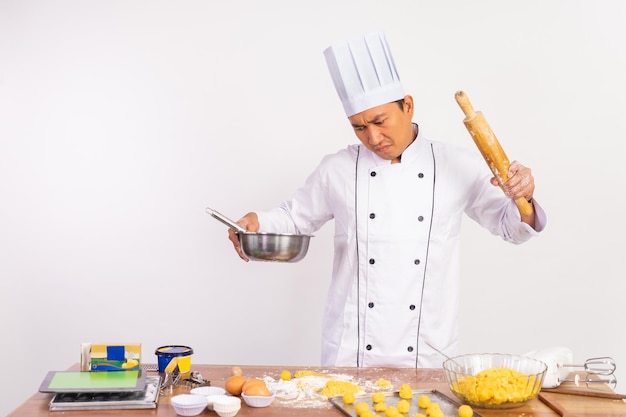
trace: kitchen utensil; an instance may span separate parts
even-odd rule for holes
[[[560,403],[549,396],[541,393],[539,393],[538,396],[541,401],[554,411],[561,417],[575,417],[574,414],[568,412]]]
[[[225,389],[221,387],[209,386],[203,386],[191,389],[190,393],[193,394],[206,396],[208,400],[207,408],[210,410],[213,410],[213,398],[218,395],[225,395],[226,393]]]
[[[504,409],[519,407],[536,397],[540,390],[547,370],[546,364],[533,358],[522,356],[493,353],[479,353],[457,356],[446,360],[443,364],[444,371],[450,390],[463,402],[477,408]]]
[[[202,413],[208,404],[208,400],[206,396],[193,394],[182,394],[174,396],[170,399],[170,403],[176,412],[178,414],[182,416],[194,416]]]
[[[579,389],[572,389],[560,387],[556,388],[542,388],[541,392],[561,394],[571,395],[575,395],[587,397],[591,397],[613,399],[621,400],[626,399],[626,394],[617,393],[610,391],[588,390],[584,391]]]
[[[612,358],[608,357],[598,357],[587,359],[582,365],[568,364],[562,366],[573,368],[583,368],[585,372],[586,372],[598,375],[613,375],[616,369],[616,363]]]
[[[574,371],[578,368],[583,368],[584,370],[583,375],[576,374],[573,379],[565,379],[561,382],[573,382],[577,387],[582,383],[583,383],[590,388],[601,385],[606,385],[613,390],[617,384],[617,380],[613,373],[616,368],[613,359],[608,357],[603,357],[601,358],[595,358],[587,359],[583,365],[563,365],[564,367]],[[606,378],[602,378],[601,376],[606,376]]]
[[[410,408],[408,413],[400,414],[401,417],[417,416],[426,414],[427,410],[418,406],[416,399],[421,396],[425,396],[429,398],[431,404],[437,404],[439,409],[444,416],[458,416],[459,407],[463,405],[456,400],[441,392],[434,389],[420,389],[411,391],[413,399],[410,402]],[[369,410],[374,410],[375,404],[372,399],[372,393],[355,394],[355,401],[349,405],[345,403],[342,395],[338,395],[329,397],[330,402],[347,417],[358,417],[356,408],[358,403],[367,403]],[[399,395],[399,391],[380,391],[384,397],[384,403],[388,405],[396,405],[402,399]],[[385,411],[373,413],[375,417],[385,416]],[[473,417],[482,417],[484,416],[474,409]],[[432,415],[441,415],[433,413]]]
[[[228,226],[236,232],[241,233],[249,233],[248,231],[236,222],[217,211],[207,207],[206,212],[219,221]]]
[[[207,207],[206,212],[216,219],[225,224],[235,231],[238,237],[243,252],[249,259],[257,261],[266,261],[287,262],[292,263],[297,262],[304,258],[307,252],[312,235],[303,234],[269,233],[249,232],[234,221],[215,210]]]
[[[466,94],[462,91],[456,91],[455,98],[457,102],[466,116],[463,121],[467,129],[495,177],[502,187],[508,180],[508,172],[510,165],[508,158],[491,128],[488,124],[482,112],[474,110]],[[532,207],[528,201],[524,198],[519,198],[514,201],[522,215],[531,215],[533,211]]]
[[[564,382],[574,382],[577,387],[581,381],[587,385],[605,384],[613,388],[616,386],[617,381],[614,375],[616,368],[616,363],[611,357],[603,357],[589,358],[582,364],[573,364],[573,353],[570,348],[556,346],[558,347],[550,347],[534,350],[523,355],[545,362],[548,368],[543,384],[542,388],[553,388],[557,387]],[[573,379],[568,379],[569,375],[573,372],[581,369],[584,373],[582,381],[580,375],[577,373]]]
[[[425,342],[425,344],[431,348],[445,358],[446,358],[446,360],[454,361],[454,358],[451,357],[442,351],[435,347],[430,344],[431,343]],[[456,365],[460,367],[461,368],[464,366],[462,365],[457,363]]]
[[[260,408],[269,406],[274,400],[275,394],[273,393],[269,396],[252,396],[246,395],[242,392],[241,396],[246,404],[251,407]]]
[[[241,399],[238,397],[227,395],[217,395],[213,397],[213,410],[221,417],[234,417],[238,412],[241,408]]]

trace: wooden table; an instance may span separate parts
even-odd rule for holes
[[[270,376],[278,380],[281,371],[286,369],[292,372],[307,369],[319,372],[353,376],[358,381],[369,381],[374,382],[381,378],[388,379],[396,390],[402,383],[409,383],[413,389],[435,389],[450,397],[455,398],[449,390],[442,369],[351,368],[323,368],[252,366],[242,366],[244,376],[248,378]],[[64,415],[98,417],[102,416],[121,415],[130,417],[139,416],[173,417],[177,415],[169,403],[172,395],[188,392],[190,388],[186,386],[178,386],[174,391],[160,396],[157,408],[148,410],[64,411],[49,412],[48,404],[53,394],[36,393],[6,417],[20,417],[24,416],[35,417],[44,416],[51,417]],[[622,400],[553,393],[544,393],[554,401],[572,417],[580,416],[591,417],[626,416],[626,403]],[[243,403],[237,417],[270,415],[276,417],[296,416],[301,417],[317,416],[340,417],[345,415],[329,403],[317,407],[301,408],[275,403],[268,408],[249,408]],[[524,406],[508,410],[475,410],[485,417],[555,417],[560,415],[538,399],[534,399]],[[226,379],[230,376],[231,366],[223,365],[193,365],[191,369],[200,372],[203,377],[211,381],[211,385],[223,387]],[[200,416],[218,417],[213,411],[205,410]]]

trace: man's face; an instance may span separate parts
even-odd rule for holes
[[[396,102],[392,102],[369,109],[348,118],[359,140],[370,150],[382,158],[398,163],[401,155],[414,139],[412,120],[414,110],[412,96],[405,96],[404,104],[402,110]]]

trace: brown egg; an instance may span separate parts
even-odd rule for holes
[[[239,376],[243,375],[243,373],[241,367],[237,366],[233,366],[231,369],[231,375],[234,376],[238,375]]]
[[[255,383],[248,386],[243,392],[245,395],[250,396],[271,396],[271,393],[264,382],[262,380],[261,383]]]
[[[242,392],[246,393],[245,392],[248,387],[259,384],[266,385],[264,381],[260,379],[256,378],[250,378],[252,379],[248,379],[243,385],[242,388]]]
[[[240,375],[234,375],[230,377],[225,381],[225,390],[232,395],[238,396],[242,393],[242,389],[245,382],[246,382],[246,378]]]

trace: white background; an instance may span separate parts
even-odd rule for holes
[[[62,370],[79,361],[80,342],[142,342],[144,361],[155,361],[154,348],[166,344],[192,345],[196,363],[275,365],[279,368],[319,365],[321,314],[332,263],[332,223],[315,234],[308,256],[298,264],[244,263],[233,252],[225,227],[204,212],[208,205],[236,219],[247,211],[269,208],[290,197],[323,156],[356,141],[335,94],[321,52],[331,43],[372,30],[385,30],[405,87],[416,99],[416,120],[428,138],[474,147],[462,123],[463,116],[453,96],[461,88],[486,116],[510,157],[532,167],[537,183],[536,196],[549,214],[549,226],[540,237],[520,246],[509,245],[468,221],[464,222],[461,341],[463,353],[488,351],[520,354],[535,348],[558,345],[571,347],[577,360],[609,354],[626,368],[624,281],[624,205],[623,162],[625,154],[626,66],[626,2],[615,0],[500,1],[337,0],[71,1],[0,0],[0,322],[2,370],[0,412],[3,416],[34,393],[48,370]]]

